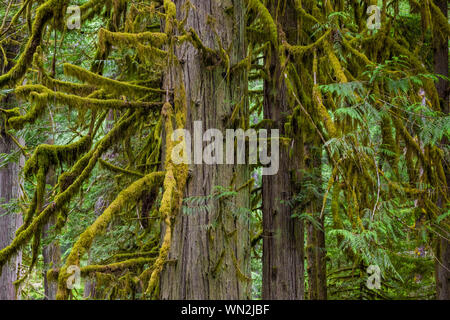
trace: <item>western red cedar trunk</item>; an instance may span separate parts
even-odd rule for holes
[[[437,299],[442,300],[450,300],[450,243],[446,238],[441,238],[437,240],[438,242],[436,256],[438,260],[436,262],[435,273],[437,293]],[[449,75],[448,62],[449,55],[448,40],[448,36],[443,36],[437,33],[434,35],[434,53],[435,73],[448,77]],[[441,104],[441,108],[444,113],[448,115],[450,111],[450,99],[449,84],[447,80],[440,78],[436,86],[439,96]],[[434,0],[435,3],[446,16],[448,16],[448,0]],[[446,174],[447,186],[450,186],[450,169],[448,161],[444,161],[444,166]],[[444,138],[442,142],[444,145],[448,143],[448,139]],[[442,198],[439,202],[443,202]],[[441,206],[445,204],[440,203]]]
[[[249,225],[250,187],[245,187],[234,196],[210,202],[210,206],[202,209],[190,208],[194,211],[189,214],[179,213],[175,220],[169,257],[161,276],[160,295],[161,299],[250,299],[250,244]],[[203,56],[190,44],[186,43],[176,50],[176,54],[182,65],[188,113],[187,118],[187,129],[194,139],[194,121],[202,121],[203,131],[215,127],[225,133],[225,128],[235,128],[230,122],[231,115],[238,104],[242,103],[236,120],[248,119],[247,103],[243,97],[247,84],[245,70],[235,70],[227,75],[227,67],[222,63],[211,66],[207,64]],[[225,1],[199,0],[189,1],[195,8],[189,15],[185,29],[193,28],[205,46],[218,50],[218,40],[227,52],[232,66],[246,57],[245,22],[245,0]],[[191,174],[186,186],[185,197],[202,196],[206,197],[214,192],[216,185],[237,190],[250,179],[250,171],[246,165],[190,165]],[[177,18],[181,20],[184,16],[185,0],[174,1],[178,9]],[[244,127],[249,124],[245,120]]]
[[[20,164],[23,160],[22,155],[19,155],[19,160],[10,162],[6,166],[0,167],[0,205],[9,203],[11,200],[19,198],[21,194],[19,176],[20,168]],[[17,280],[17,276],[22,259],[21,252],[12,257],[8,263],[0,269],[0,300],[16,300],[16,294],[13,282]],[[13,212],[5,215],[6,210],[0,207],[0,249],[3,249],[11,243],[15,235],[16,230],[22,225],[22,216],[17,212]],[[0,154],[9,154],[17,152],[18,148],[10,135],[6,133],[5,123],[0,117]],[[19,50],[19,46],[5,46],[8,61],[3,61],[3,55],[0,59],[0,73],[6,72],[12,68],[12,60],[17,54]],[[13,107],[15,100],[11,94],[7,94],[4,98],[0,100],[0,108],[7,109]]]
[[[263,282],[262,297],[269,300],[282,299],[304,299],[304,225],[300,219],[292,218],[294,208],[290,204],[297,191],[292,179],[300,168],[300,159],[296,157],[290,158],[288,148],[280,144],[279,169],[278,174],[271,176],[263,176],[263,205]],[[280,137],[285,135],[284,125],[286,121],[286,117],[292,108],[288,102],[286,85],[282,72],[282,68],[276,49],[270,56],[270,80],[265,80],[264,93],[264,118],[273,120],[273,129],[280,129]],[[297,31],[297,21],[293,4],[288,2],[284,14],[279,16],[278,21],[290,43],[296,43]],[[270,1],[268,7],[273,17],[278,6],[276,1]],[[299,146],[296,141],[293,147],[298,151]],[[294,150],[293,154],[300,154]]]
[[[5,166],[0,168],[0,204],[5,204],[19,197],[20,193],[20,189],[18,177],[19,175],[19,163],[15,161],[9,163]],[[18,269],[21,262],[21,252],[11,258],[7,264],[1,268],[0,283],[0,300],[16,300],[16,293],[13,283],[17,278]],[[11,243],[15,235],[15,233],[22,223],[22,216],[16,212],[5,214],[7,210],[0,207],[0,249],[3,249]],[[18,150],[12,139],[4,132],[2,126],[0,137],[0,154],[10,154]]]

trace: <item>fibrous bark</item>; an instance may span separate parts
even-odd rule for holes
[[[176,218],[169,257],[161,278],[160,295],[162,299],[248,299],[250,294],[250,259],[250,244],[248,211],[250,196],[250,188],[245,188],[232,197],[211,201],[206,210],[198,210],[188,215],[180,213]],[[247,85],[243,72],[230,73],[227,67],[241,61],[246,55],[245,26],[244,14],[245,6],[243,0],[229,1],[196,0],[190,2],[195,8],[188,16],[185,29],[195,28],[196,35],[203,45],[199,50],[187,43],[176,50],[176,56],[181,61],[186,89],[187,113],[187,131],[194,133],[194,121],[201,121],[204,131],[214,127],[224,132],[226,128],[231,128],[229,121],[234,109],[241,104],[239,115],[245,118],[247,105],[244,96],[244,90]],[[186,187],[185,197],[202,196],[206,197],[214,193],[216,185],[234,191],[249,180],[250,173],[248,167],[241,165],[191,165],[191,176]],[[222,51],[222,59],[214,65],[207,65],[212,60],[206,56],[212,52],[205,48]],[[177,17],[180,21],[184,15],[181,9],[186,1],[174,1],[179,12]]]

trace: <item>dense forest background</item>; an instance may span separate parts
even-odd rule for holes
[[[445,0],[171,0],[156,1],[92,0],[0,0],[0,299],[446,299],[450,299],[449,121],[449,2]],[[175,129],[194,130],[194,121],[201,121],[205,129],[280,129],[279,172],[275,175],[262,175],[263,164],[199,165],[178,164],[170,157],[175,146],[187,142],[170,140]]]

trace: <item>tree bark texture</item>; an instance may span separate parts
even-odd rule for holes
[[[249,225],[250,187],[245,187],[232,197],[209,201],[206,208],[196,209],[190,214],[179,213],[175,221],[169,260],[162,272],[160,286],[160,298],[168,299],[249,299],[251,286],[250,271],[250,242]],[[225,135],[226,128],[235,129],[236,124],[229,121],[236,105],[243,102],[237,118],[242,119],[247,118],[248,104],[243,97],[247,84],[246,71],[236,71],[227,73],[227,68],[220,61],[214,65],[208,64],[203,55],[190,44],[186,43],[176,49],[176,55],[182,65],[187,105],[187,129],[194,139],[194,121],[202,121],[203,131],[212,128],[218,129]],[[246,54],[245,25],[245,4],[243,0],[225,1],[201,0],[189,1],[196,8],[189,13],[185,29],[193,28],[205,46],[219,51],[219,42],[229,56],[231,66],[245,58]],[[215,192],[215,186],[237,190],[250,179],[250,171],[246,165],[203,165],[190,165],[191,174],[186,187],[185,198],[196,196],[207,196]],[[185,0],[174,1],[177,7],[177,17],[180,21],[185,15],[183,8]]]

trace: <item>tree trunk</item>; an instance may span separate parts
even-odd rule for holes
[[[23,165],[23,158],[21,154],[18,161],[9,162],[6,166],[0,168],[0,205],[9,203],[11,200],[19,198],[21,194],[19,174],[20,170],[20,165]],[[22,263],[21,251],[10,259],[9,263],[0,268],[0,300],[15,300],[17,297],[13,283],[17,278],[21,261]],[[22,225],[22,216],[17,212],[6,214],[6,210],[0,207],[0,249],[3,249],[11,243],[15,235],[16,230]],[[5,124],[0,117],[0,154],[10,154],[17,151],[18,149],[13,140],[5,131]],[[13,66],[12,61],[20,50],[18,45],[5,46],[8,61],[3,61],[3,55],[0,59],[0,73],[9,71]],[[12,107],[15,102],[12,95],[8,94],[6,97],[0,100],[0,107],[6,109]]]
[[[304,227],[303,222],[299,219],[292,218],[293,208],[288,204],[298,191],[292,180],[293,175],[300,167],[300,159],[290,157],[288,149],[282,146],[280,150],[278,174],[271,176],[263,176],[263,288],[262,297],[269,300],[282,299],[300,300],[304,299]],[[264,118],[272,120],[274,124],[273,129],[280,129],[280,137],[285,135],[284,125],[286,121],[286,116],[292,108],[288,103],[286,86],[278,55],[275,51],[271,56],[270,67],[270,81],[265,81],[264,96]],[[285,11],[285,15],[279,17],[279,22],[290,43],[296,43],[297,31],[297,20],[293,4],[289,2]],[[273,16],[277,6],[276,1],[272,1],[268,7]],[[293,147],[298,150],[299,146],[296,142]]]
[[[180,212],[175,221],[169,260],[161,274],[160,295],[161,299],[248,299],[250,295],[250,242],[249,227],[250,187],[246,187],[231,197],[208,201],[210,205],[202,209],[191,208],[194,212],[187,215]],[[243,102],[237,118],[247,119],[248,107],[243,95],[247,85],[245,72],[237,69],[228,74],[222,62],[209,67],[201,53],[190,44],[186,43],[176,50],[176,54],[182,65],[185,86],[188,112],[187,119],[187,129],[194,139],[194,121],[201,121],[204,131],[211,128],[219,129],[225,135],[225,129],[230,128],[229,121],[236,105]],[[215,50],[220,50],[216,40],[220,39],[223,48],[228,51],[231,66],[245,58],[246,54],[245,25],[245,0],[225,1],[201,0],[189,1],[195,8],[189,15],[185,29],[194,28],[204,45]],[[246,165],[193,165],[189,166],[191,174],[186,186],[185,197],[201,196],[205,197],[211,195],[217,186],[237,190],[250,179],[250,171]],[[185,13],[182,9],[187,0],[174,1],[178,9],[178,19],[182,19]]]
[[[15,162],[10,162],[9,164],[0,169],[0,205],[6,204],[11,200],[16,199],[20,196],[19,177],[19,163]],[[0,300],[16,300],[16,293],[13,283],[17,278],[18,269],[21,262],[21,252],[11,258],[7,264],[1,268],[0,283]],[[22,223],[22,216],[16,212],[10,213],[5,215],[6,211],[0,207],[0,249],[3,249],[11,243],[15,235],[15,233]],[[0,137],[0,154],[4,153],[9,154],[18,150],[11,138],[2,131]]]
[[[12,200],[19,198],[21,194],[19,177],[20,167],[20,161],[12,161],[0,168],[0,205],[8,204]],[[21,262],[21,252],[11,258],[9,262],[0,269],[0,300],[16,300],[16,292],[13,282],[17,280],[18,273]],[[10,212],[5,208],[0,207],[0,249],[4,248],[10,244],[14,238],[16,231],[22,223],[22,216],[13,210]],[[18,149],[13,140],[5,131],[5,124],[0,120],[0,154],[11,154],[18,151]],[[11,96],[7,96],[2,102],[0,106],[8,108],[11,101]],[[19,159],[23,159],[21,155]]]
[[[437,293],[437,299],[442,300],[450,300],[450,242],[444,238],[438,239],[436,256],[438,260],[435,267],[435,273]],[[434,40],[434,51],[435,73],[449,77],[448,61],[449,55],[448,40],[448,36],[443,38],[437,33]],[[448,115],[450,111],[450,95],[449,84],[447,80],[440,78],[436,86],[439,96],[441,104],[441,110]],[[435,4],[441,9],[445,16],[448,16],[448,5],[447,0],[435,0]],[[444,165],[446,176],[447,187],[450,186],[450,169],[448,161],[444,161],[443,165]],[[445,137],[442,142],[443,145],[447,145],[449,140]],[[442,199],[440,201],[440,206],[445,206]]]

